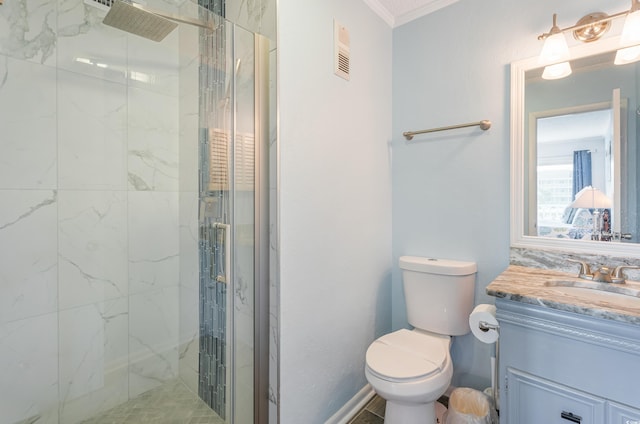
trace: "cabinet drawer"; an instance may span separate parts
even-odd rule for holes
[[[507,371],[508,385],[507,391],[508,411],[508,424],[601,424],[605,422],[605,400],[600,398],[508,367]]]
[[[614,402],[609,402],[608,407],[608,424],[640,424],[640,410],[624,405],[618,404]]]

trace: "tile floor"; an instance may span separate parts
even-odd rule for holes
[[[377,395],[375,395],[365,406],[363,409],[358,412],[358,414],[347,424],[380,424],[384,423],[385,405],[385,400]]]
[[[158,424],[222,424],[226,422],[212,411],[197,395],[192,392],[179,380],[172,380],[125,403],[82,422],[81,424],[145,424],[149,423]],[[348,424],[384,424],[385,400],[376,394],[358,413]],[[445,405],[448,405],[448,398],[444,395],[439,401]]]
[[[192,392],[179,380],[172,380],[129,401],[112,409],[106,411],[88,420],[84,421],[80,424],[144,424],[148,423],[159,424],[224,424],[225,421],[212,411],[197,395]]]
[[[348,424],[384,424],[385,407],[386,405],[384,399],[377,395],[375,395],[358,413]],[[439,402],[446,406],[448,405],[448,396],[442,396],[439,400]]]

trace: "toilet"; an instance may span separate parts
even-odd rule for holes
[[[408,320],[414,330],[401,329],[376,339],[369,347],[366,353],[365,376],[376,393],[386,400],[385,424],[436,424],[436,402],[450,386],[453,370],[450,354],[451,336],[465,335],[470,331],[468,318],[473,309],[476,263],[470,262],[409,256],[402,256],[399,260],[403,283]]]

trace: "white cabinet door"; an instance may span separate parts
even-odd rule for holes
[[[507,423],[514,424],[603,424],[605,420],[605,407],[606,401],[603,399],[508,367],[507,374],[508,381],[507,396],[508,408],[506,412],[508,416]]]
[[[613,402],[609,402],[608,409],[608,424],[640,424],[640,410],[624,405]]]

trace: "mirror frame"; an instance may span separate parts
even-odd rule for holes
[[[553,250],[574,253],[600,254],[610,256],[640,258],[640,243],[607,242],[586,240],[558,239],[525,235],[525,176],[525,146],[526,136],[524,132],[525,92],[525,73],[530,70],[542,67],[537,56],[511,63],[511,115],[510,119],[511,127],[510,136],[511,158],[510,165],[511,199],[510,222],[510,247],[543,250]],[[619,49],[619,37],[612,37],[592,43],[582,44],[574,46],[570,49],[570,61]]]

